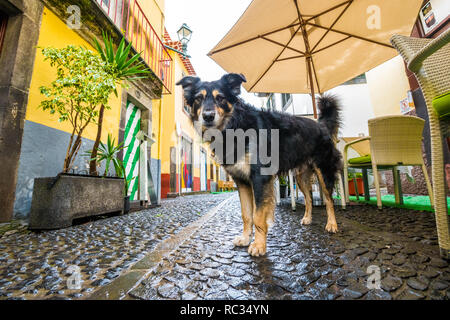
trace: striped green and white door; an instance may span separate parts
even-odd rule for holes
[[[139,141],[136,137],[136,134],[140,131],[141,125],[141,113],[140,109],[130,102],[128,102],[126,114],[126,124],[124,140],[126,148],[124,151],[124,164],[127,177],[127,180],[131,182],[129,184],[128,195],[130,196],[130,200],[138,200],[139,174],[139,166],[140,154]]]

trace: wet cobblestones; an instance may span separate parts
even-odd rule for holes
[[[326,216],[324,207],[315,207],[313,211],[313,223],[307,227],[299,225],[304,209],[300,205],[294,214],[290,209],[290,203],[287,199],[276,210],[276,222],[268,237],[268,254],[263,257],[250,257],[246,248],[233,247],[232,241],[241,231],[242,226],[238,196],[223,208],[167,258],[163,260],[155,272],[130,293],[131,297],[139,299],[371,299],[450,299],[450,268],[448,262],[440,260],[433,214],[386,207],[382,212],[371,206],[352,206],[345,211],[337,209],[337,220],[341,231],[333,235],[325,232]],[[370,264],[379,267],[381,275],[381,289],[367,289],[368,276],[367,269]]]
[[[109,218],[93,221],[61,230],[38,233],[29,231],[23,228],[18,228],[0,234],[0,299],[40,299],[81,298],[89,296],[96,288],[106,285],[119,276],[142,258],[160,242],[175,234],[229,196],[231,194],[221,194],[213,195],[207,194],[164,200],[161,207]],[[82,290],[68,290],[67,285],[67,268],[71,265],[79,266],[81,270]]]

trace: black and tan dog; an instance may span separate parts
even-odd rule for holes
[[[271,137],[270,130],[278,129],[279,145],[278,154],[270,155],[279,157],[277,173],[270,175],[261,174],[261,169],[268,165],[259,160],[249,162],[249,149],[246,141],[246,154],[232,163],[223,164],[224,168],[232,177],[238,188],[240,198],[243,224],[243,233],[235,238],[234,244],[238,246],[249,246],[248,253],[254,256],[264,255],[266,251],[266,239],[268,228],[274,220],[275,197],[273,184],[276,174],[285,173],[292,169],[296,172],[298,184],[305,197],[306,211],[301,223],[306,225],[311,223],[312,215],[311,182],[312,175],[316,174],[324,194],[328,218],[326,230],[335,233],[338,229],[334,213],[333,201],[331,197],[338,172],[340,172],[342,166],[340,152],[335,148],[333,140],[337,133],[339,125],[339,108],[336,98],[329,96],[322,96],[319,100],[320,115],[318,122],[307,118],[297,117],[278,112],[260,111],[239,98],[241,84],[247,81],[243,75],[233,73],[224,75],[219,81],[203,82],[197,77],[185,77],[176,84],[183,87],[185,100],[192,110],[191,121],[201,134],[211,128],[222,133],[225,146],[227,137],[226,132],[229,129],[255,130],[268,129],[267,149],[270,150]],[[252,244],[253,224],[255,228],[255,238]],[[258,147],[261,142],[258,137]]]

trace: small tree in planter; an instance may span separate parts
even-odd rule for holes
[[[116,90],[116,84],[112,75],[106,71],[105,65],[100,56],[85,48],[73,46],[68,46],[62,49],[48,48],[41,49],[46,61],[49,60],[52,67],[56,67],[57,71],[57,78],[48,86],[41,86],[39,91],[49,99],[41,101],[40,107],[51,114],[59,114],[59,122],[69,121],[73,129],[70,138],[63,167],[63,173],[69,172],[80,149],[82,140],[82,135],[89,124],[97,121],[99,113],[100,106],[104,106],[109,109],[108,100],[111,93]]]
[[[49,60],[52,67],[56,67],[57,75],[56,80],[49,85],[40,88],[41,93],[47,97],[40,105],[42,109],[48,111],[52,114],[58,114],[60,122],[68,121],[73,127],[63,167],[63,173],[69,172],[80,149],[82,141],[82,135],[90,123],[98,123],[100,110],[109,109],[108,100],[113,92],[117,94],[117,85],[121,82],[122,76],[116,72],[113,65],[106,63],[102,56],[82,47],[69,46],[63,49],[47,48],[42,49],[45,60]],[[124,206],[123,198],[124,178],[103,178],[80,176],[71,176],[62,174],[55,178],[36,178],[34,184],[29,229],[55,229],[70,226],[73,219],[88,216],[112,212],[123,212]]]
[[[129,58],[132,46],[131,42],[128,46],[126,46],[124,37],[116,50],[115,51],[112,38],[106,34],[103,34],[103,38],[105,50],[95,38],[93,39],[95,43],[97,51],[105,64],[105,70],[114,80],[117,85],[127,86],[127,81],[131,82],[140,79],[147,78],[150,72],[148,68],[146,68],[144,62],[138,60],[142,56],[138,53]],[[97,155],[97,150],[99,146],[102,133],[102,126],[105,109],[107,109],[107,105],[101,104],[99,112],[99,119],[97,129],[97,134],[91,154],[92,155],[89,166],[89,173],[92,175],[98,175],[97,168],[97,164],[98,160]],[[117,97],[117,90],[114,91]]]

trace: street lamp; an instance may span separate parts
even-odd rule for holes
[[[186,56],[187,48],[187,46],[189,42],[191,39],[192,34],[192,30],[185,24],[187,23],[183,23],[183,24],[179,30],[177,32],[179,41],[181,42],[182,46],[182,50],[185,56]]]

